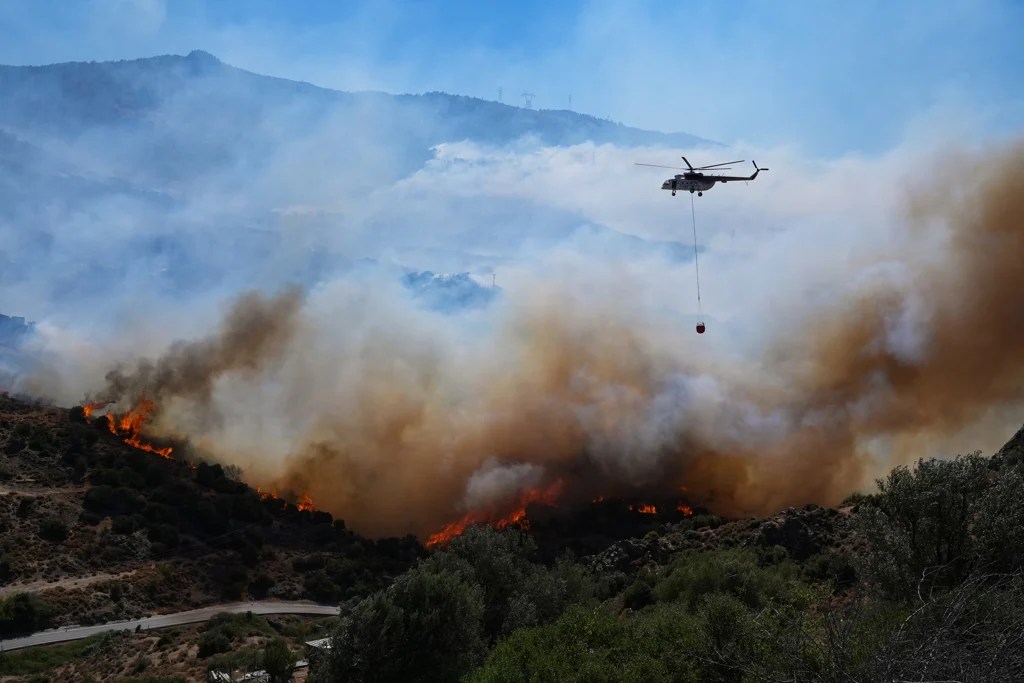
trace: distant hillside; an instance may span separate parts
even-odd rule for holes
[[[45,129],[72,135],[94,126],[160,125],[156,112],[170,106],[180,111],[184,105],[192,106],[193,122],[203,121],[207,112],[243,125],[272,113],[275,108],[293,108],[301,121],[310,124],[333,109],[386,104],[436,123],[426,142],[433,144],[457,138],[500,144],[511,142],[526,134],[536,134],[545,145],[570,145],[588,141],[632,145],[660,144],[682,146],[718,145],[688,133],[662,133],[638,129],[568,110],[531,110],[487,100],[435,92],[418,95],[393,95],[375,92],[349,93],[322,88],[306,83],[260,75],[227,65],[208,53],[196,50],[183,57],[172,55],[113,62],[75,62],[29,67],[0,66],[0,88],[5,95],[0,104],[0,125],[27,130]]]
[[[569,145],[579,143],[692,147],[716,144],[688,134],[645,131],[570,111],[534,110],[444,93],[413,95],[336,91],[237,69],[202,51],[183,56],[164,56],[117,62],[80,62],[27,67],[0,66],[0,238],[12,247],[0,251],[0,286],[28,286],[67,305],[84,306],[97,291],[133,286],[180,298],[219,288],[227,290],[287,281],[312,285],[362,259],[393,260],[413,271],[453,272],[499,267],[525,247],[543,251],[562,238],[593,255],[651,255],[676,261],[692,257],[685,244],[648,242],[593,223],[571,211],[481,189],[480,195],[462,196],[441,189],[425,193],[394,186],[424,168],[439,143],[468,141],[485,146]]]
[[[469,140],[484,144],[504,145],[529,135],[544,145],[570,145],[584,142],[687,147],[718,145],[691,134],[651,132],[566,110],[530,110],[491,101],[436,92],[419,95],[336,91],[294,81],[260,75],[227,65],[206,52],[194,51],[186,56],[164,56],[116,62],[77,62],[38,66],[0,66],[0,126],[29,142],[48,137],[75,141],[76,146],[101,160],[108,171],[154,183],[185,182],[202,173],[242,161],[249,164],[265,161],[283,136],[293,136],[327,127],[353,135],[322,136],[317,143],[338,154],[350,154],[353,147],[370,148],[394,161],[396,156],[406,172],[429,158],[429,148],[443,142]]]

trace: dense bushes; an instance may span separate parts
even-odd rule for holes
[[[492,644],[519,629],[555,620],[570,603],[594,603],[597,588],[582,568],[564,560],[550,570],[528,561],[534,547],[531,538],[518,531],[499,533],[488,527],[474,527],[453,541],[447,550],[438,552],[396,580],[388,589],[346,606],[323,675],[329,680],[367,681],[390,680],[455,681],[479,664]]]
[[[54,608],[33,594],[20,593],[0,600],[0,638],[7,638],[27,634],[47,628],[54,613]]]
[[[64,521],[56,518],[45,518],[40,523],[39,534],[42,539],[56,543],[61,543],[68,537],[68,526]]]
[[[655,589],[655,594],[660,602],[680,602],[692,611],[696,611],[705,595],[722,594],[731,596],[750,609],[760,609],[770,604],[784,602],[801,603],[807,596],[796,580],[797,572],[795,565],[788,561],[764,567],[760,566],[757,555],[752,550],[718,550],[700,553],[691,551],[682,553],[667,567]]]
[[[949,461],[922,461],[913,471],[897,467],[873,494],[856,496],[853,529],[867,544],[858,558],[829,547],[799,563],[778,546],[682,552],[660,569],[640,569],[616,596],[578,565],[564,559],[549,570],[533,563],[533,541],[522,533],[473,528],[374,596],[345,605],[331,652],[315,669],[318,683],[333,681],[465,680],[473,683],[555,681],[712,681],[807,680],[832,682],[862,680],[1005,680],[1024,668],[1024,511],[1024,484],[1019,467],[1008,460],[988,460],[972,455]],[[323,554],[296,559],[295,568],[322,579],[334,560]],[[693,523],[714,528],[720,521],[707,517]]]
[[[862,502],[859,519],[871,549],[863,563],[870,578],[893,599],[914,594],[920,587],[955,587],[974,571],[1011,572],[1024,568],[1024,501],[1024,479],[1019,468],[971,454],[951,460],[921,460],[912,473],[905,467],[896,467],[886,479],[878,482],[879,493]]]
[[[480,662],[485,652],[482,627],[485,610],[484,591],[477,585],[469,583],[456,571],[418,567],[401,576],[387,589],[359,602],[343,620],[332,653],[332,669],[341,681],[388,680],[454,682]]]
[[[250,613],[240,614],[220,613],[205,623],[201,630],[197,654],[198,658],[207,658],[213,655],[231,651],[233,642],[257,635],[271,636],[275,635],[275,631],[263,618]]]
[[[80,523],[93,525],[110,516],[112,533],[122,535],[143,532],[151,544],[152,557],[163,559],[180,549],[194,547],[193,539],[236,554],[238,559],[225,562],[215,577],[225,598],[237,599],[250,587],[263,598],[274,584],[265,577],[254,582],[245,569],[259,566],[266,535],[273,534],[273,543],[285,547],[317,547],[330,554],[330,561],[320,557],[316,568],[298,563],[295,570],[303,572],[304,596],[324,603],[365,596],[382,587],[426,553],[414,537],[368,541],[348,531],[343,520],[335,520],[328,512],[301,510],[276,497],[263,498],[238,479],[239,469],[201,463],[188,470],[183,464],[141,452],[90,448],[90,438],[103,431],[72,423],[67,430],[69,439],[74,439],[87,465],[86,478],[91,485],[86,491]],[[275,520],[288,530],[274,527]]]
[[[468,680],[472,683],[554,681],[718,682],[807,680],[820,682],[903,680],[1012,680],[1024,667],[1022,646],[1024,622],[1024,581],[1018,576],[997,581],[973,579],[915,606],[880,600],[853,602],[838,608],[824,595],[814,603],[815,610],[802,610],[791,604],[773,603],[755,611],[728,592],[704,593],[694,611],[682,602],[659,603],[622,620],[610,609],[571,607],[552,625],[520,630],[498,645]]]
[[[482,663],[473,680],[730,680],[730,659],[756,646],[749,637],[757,628],[749,615],[755,610],[795,611],[807,605],[813,593],[797,580],[797,568],[788,561],[762,567],[757,554],[746,549],[682,554],[662,572],[642,572],[621,598],[624,605],[638,611],[633,619],[621,621],[600,601],[611,596],[581,567],[563,558],[551,570],[529,562],[533,541],[522,532],[499,533],[489,528],[473,528],[399,579],[390,588],[352,606],[344,615],[320,680],[424,680],[419,672],[435,671],[434,680],[458,680]],[[713,662],[705,667],[694,660],[698,655]],[[496,646],[484,664],[485,652]]]

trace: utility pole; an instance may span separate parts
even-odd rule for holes
[[[568,107],[569,111],[572,111],[572,97],[573,96],[569,95],[568,100]]]
[[[523,98],[524,96],[525,106],[526,109],[532,109],[532,102],[534,95],[533,93],[523,93],[522,96]]]
[[[501,103],[502,101],[502,87],[499,87],[498,90],[498,102]]]
[[[492,289],[496,288],[495,287],[496,279],[496,273],[492,273]]]

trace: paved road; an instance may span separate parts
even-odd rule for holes
[[[127,629],[133,631],[139,624],[144,631],[205,621],[217,614],[225,612],[240,613],[251,611],[255,614],[302,614],[331,616],[339,614],[340,607],[305,603],[266,602],[244,602],[218,605],[172,614],[158,615],[136,620],[115,622],[81,627],[68,627],[43,631],[24,637],[0,641],[0,651],[9,651],[34,646],[82,639],[102,632]]]

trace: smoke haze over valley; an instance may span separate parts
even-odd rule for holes
[[[429,534],[476,508],[507,512],[523,491],[560,486],[562,504],[615,495],[686,495],[722,515],[762,514],[808,502],[833,504],[893,465],[927,455],[996,447],[1018,428],[1024,394],[1023,307],[1011,294],[1024,287],[1024,139],[968,136],[960,119],[923,115],[901,143],[880,154],[816,157],[786,145],[719,144],[697,130],[663,135],[564,110],[532,110],[462,96],[340,92],[245,72],[198,51],[131,61],[0,67],[0,312],[37,322],[32,333],[0,355],[0,377],[11,390],[69,406],[91,400],[123,413],[145,398],[156,403],[147,434],[186,439],[197,455],[240,467],[253,486],[308,495],[365,535]],[[744,158],[733,173],[746,176],[752,159],[772,169],[752,182],[719,186],[695,199],[703,313],[709,332],[699,337],[689,197],[658,190],[671,171],[635,167],[634,162],[674,165],[682,154],[696,164]]]

